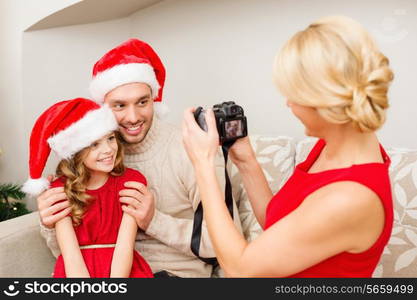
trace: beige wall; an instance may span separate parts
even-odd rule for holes
[[[292,136],[298,138],[303,137],[303,128],[289,112],[272,82],[272,63],[275,53],[290,36],[318,17],[334,13],[350,16],[360,21],[376,38],[381,48],[390,59],[396,76],[391,92],[391,105],[386,126],[378,133],[384,145],[417,148],[417,139],[408,133],[417,127],[417,102],[414,92],[417,64],[417,2],[413,0],[379,0],[377,7],[374,1],[289,0],[236,0],[196,1],[188,0],[164,1],[134,13],[130,17],[106,22],[48,29],[22,33],[27,27],[46,16],[78,1],[54,0],[33,1],[19,0],[0,0],[0,96],[0,147],[5,152],[0,158],[0,182],[23,182],[27,175],[27,146],[30,130],[38,114],[55,101],[88,95],[87,88],[93,63],[107,50],[129,37],[141,38],[152,44],[167,66],[167,78],[164,97],[171,111],[167,119],[178,124],[184,108],[201,104],[207,106],[226,100],[234,100],[244,106],[249,120],[250,134],[266,133]],[[45,174],[54,171],[54,159],[48,164]]]
[[[0,147],[4,153],[0,156],[0,183],[11,182],[21,183],[27,175],[27,156],[25,151],[27,143],[24,126],[25,116],[23,113],[22,88],[22,35],[24,30],[33,23],[55,11],[77,2],[73,0],[43,0],[41,7],[38,1],[14,0],[0,0],[0,115]]]
[[[384,144],[417,149],[417,139],[408,133],[417,129],[417,99],[415,91],[417,63],[417,0],[390,0],[368,1],[359,0],[343,1],[321,0],[269,0],[203,1],[179,0],[163,2],[132,15],[132,35],[148,40],[157,48],[167,66],[168,77],[165,94],[165,98],[172,111],[170,118],[176,122],[180,120],[183,108],[200,104],[212,104],[225,100],[235,100],[242,104],[247,111],[250,133],[269,133],[299,137],[303,137],[303,127],[289,112],[281,95],[276,91],[271,78],[272,62],[277,51],[290,36],[316,19],[329,14],[341,14],[349,16],[359,21],[373,34],[382,50],[390,59],[396,77],[391,89],[391,107],[388,114],[388,121],[379,134],[381,140]]]
[[[81,97],[89,97],[88,88],[92,68],[95,62],[103,53],[103,49],[107,49],[125,40],[129,37],[128,19],[120,19],[107,22],[57,28],[30,32],[26,32],[23,36],[22,64],[22,78],[23,90],[22,95],[24,124],[24,141],[29,140],[30,131],[36,119],[44,110],[55,102]],[[57,163],[57,158],[52,154],[43,174],[53,174]],[[24,147],[23,151],[27,156],[28,148]]]

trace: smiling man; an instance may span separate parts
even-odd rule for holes
[[[119,123],[119,131],[122,135],[124,140],[127,144],[137,144],[143,141],[147,134],[151,126],[152,122],[154,109],[152,103],[153,101],[150,89],[145,83],[132,83],[124,85],[109,92],[105,97],[105,103],[111,107]]]
[[[209,277],[212,273],[212,266],[205,263],[194,255],[190,248],[193,226],[194,213],[200,201],[193,168],[183,147],[181,133],[178,128],[160,120],[158,116],[163,109],[161,103],[165,77],[165,69],[159,57],[149,45],[136,39],[131,39],[108,52],[95,64],[90,90],[93,99],[99,103],[104,103],[113,110],[119,125],[119,129],[125,144],[125,165],[138,170],[147,177],[148,187],[135,182],[128,183],[125,190],[120,192],[120,200],[124,205],[123,210],[134,217],[140,229],[137,237],[136,248],[149,263],[154,273],[161,275],[188,277]],[[59,254],[53,227],[57,221],[68,213],[65,209],[68,202],[54,203],[65,198],[62,190],[50,189],[37,199],[42,222],[41,231],[54,255]],[[257,223],[251,211],[238,211],[239,203],[234,203],[234,208],[235,222],[238,229],[242,231],[241,220],[245,219],[247,233]],[[205,224],[203,223],[200,246],[200,257],[213,257],[214,253]],[[224,165],[220,156],[217,170],[218,176],[224,177]]]

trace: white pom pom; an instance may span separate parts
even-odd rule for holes
[[[50,185],[50,183],[47,179],[43,178],[38,178],[40,179],[28,179],[24,184],[22,188],[22,191],[29,195],[33,197],[35,197],[42,193],[44,191],[48,189]]]
[[[168,113],[169,111],[169,107],[163,103],[159,102],[154,102],[154,108],[155,112],[159,119],[163,119]]]

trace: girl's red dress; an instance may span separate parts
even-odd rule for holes
[[[384,162],[382,163],[369,163],[354,165],[350,167],[330,170],[314,173],[307,173],[320,154],[325,145],[325,140],[319,140],[310,153],[305,161],[296,166],[294,173],[279,192],[273,197],[268,205],[266,212],[265,229],[266,229],[296,209],[303,201],[307,196],[325,185],[340,181],[351,181],[359,183],[367,187],[378,195],[384,209],[385,215],[385,223],[382,232],[376,242],[367,250],[363,252],[354,254],[346,252],[341,253],[327,259],[309,268],[291,276],[292,277],[371,277],[379,261],[385,246],[390,238],[393,222],[393,208],[391,188],[389,176],[389,171],[390,159],[381,145],[380,149]]]
[[[124,183],[128,181],[135,181],[140,182],[146,185],[146,179],[142,174],[135,170],[127,168],[122,176],[114,176],[110,175],[107,181],[103,186],[96,190],[87,190],[87,193],[93,197],[83,217],[80,225],[74,228],[80,246],[98,244],[116,244],[118,233],[123,214],[118,194],[120,190],[124,189]],[[111,263],[115,247],[105,248],[81,249],[82,254],[90,275],[90,277],[101,277],[106,278],[110,277]],[[154,277],[151,268],[141,255],[135,249],[130,277]],[[58,278],[66,278],[63,256],[61,254],[57,259],[53,277]],[[64,179],[60,178],[51,183],[52,187],[64,186]]]

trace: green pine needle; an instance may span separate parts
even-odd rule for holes
[[[2,197],[3,198],[10,198],[14,199],[19,200],[23,199],[25,197],[25,193],[21,191],[21,186],[16,184],[6,183],[8,184],[0,184],[0,194]]]
[[[0,221],[4,221],[13,218],[29,213],[30,211],[27,209],[25,204],[17,201],[10,202],[9,199],[10,198],[17,200],[21,200],[25,197],[25,193],[21,191],[21,186],[16,184],[6,183],[8,184],[0,184]]]
[[[17,202],[12,203],[9,207],[6,203],[0,202],[0,222],[3,221],[24,215],[31,212],[25,207],[27,206],[23,203]]]

